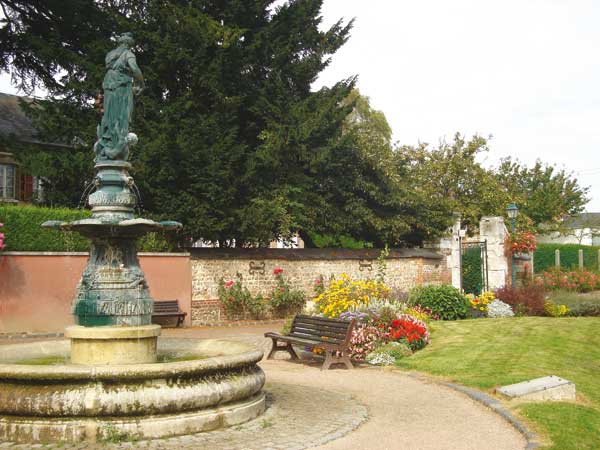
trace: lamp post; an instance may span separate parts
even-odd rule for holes
[[[515,235],[516,225],[516,218],[518,214],[518,207],[514,203],[510,203],[507,207],[506,211],[508,216],[511,220],[512,232],[513,236]],[[511,264],[512,274],[511,281],[512,287],[516,287],[516,268],[514,252],[511,251]]]

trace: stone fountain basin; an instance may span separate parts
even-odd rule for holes
[[[70,340],[37,342],[3,346],[0,358],[0,441],[32,442],[96,440],[115,431],[140,438],[151,438],[193,433],[241,423],[260,415],[265,409],[264,394],[261,390],[265,381],[264,372],[255,364],[263,358],[263,352],[252,345],[234,341],[160,338],[158,342],[158,358],[166,358],[166,362],[125,365],[76,365],[55,363],[59,359],[69,360]]]

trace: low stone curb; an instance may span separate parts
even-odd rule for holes
[[[526,426],[515,417],[510,411],[505,408],[500,401],[480,391],[453,383],[443,381],[417,373],[412,372],[407,374],[409,377],[421,380],[428,381],[445,386],[449,388],[462,393],[489,408],[501,416],[524,436],[527,442],[525,450],[531,450],[539,448],[540,444],[537,440],[537,435],[528,430]]]
[[[35,448],[47,450],[118,450],[122,449],[157,450],[197,450],[201,449],[230,450],[302,450],[312,448],[340,438],[355,430],[369,419],[368,407],[355,400],[350,394],[299,385],[277,384],[266,384],[267,409],[264,414],[246,423],[231,427],[189,435],[177,436],[160,439],[115,443],[89,443],[19,444],[11,442],[0,442],[0,449],[29,450]],[[315,397],[323,402],[322,406],[315,405]],[[328,420],[322,419],[323,412]]]
[[[64,332],[42,332],[38,333],[34,332],[8,332],[6,333],[0,333],[0,339],[18,339],[41,338],[53,338],[64,337]]]
[[[202,327],[235,327],[250,326],[263,325],[283,323],[287,319],[267,319],[265,320],[243,321],[234,321],[212,322],[201,322],[195,321],[191,328]]]

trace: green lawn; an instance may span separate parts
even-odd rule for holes
[[[577,403],[530,403],[513,406],[514,411],[534,425],[536,431],[553,443],[547,448],[555,450],[569,450],[600,449],[600,318],[561,318],[521,317],[504,319],[487,319],[441,322],[434,322],[432,326],[432,338],[429,346],[410,357],[398,362],[400,367],[437,375],[467,386],[472,386],[491,392],[496,387],[548,375],[556,375],[573,381],[576,385],[579,398]]]

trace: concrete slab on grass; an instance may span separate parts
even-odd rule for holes
[[[555,400],[575,400],[576,396],[576,389],[575,384],[567,380],[561,378],[557,376],[552,375],[519,383],[501,387],[495,391],[511,399],[516,398],[524,400],[542,401]]]

